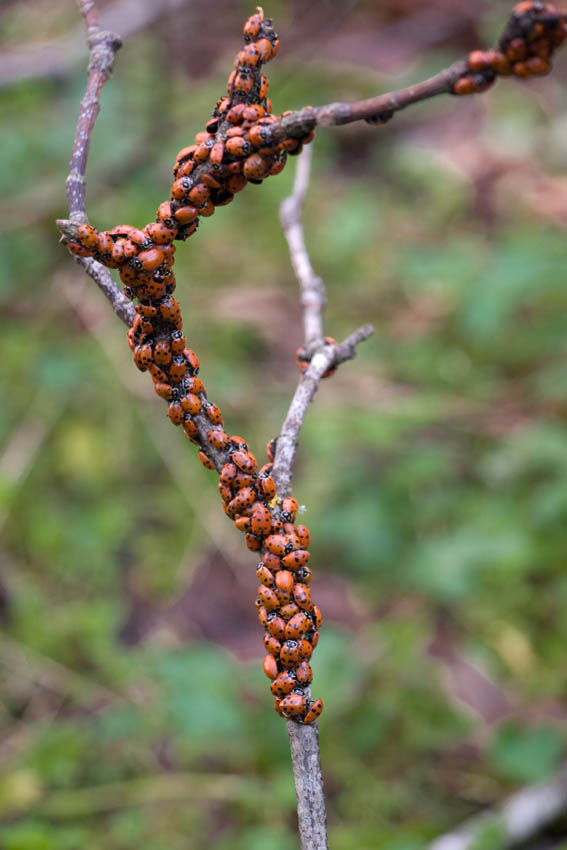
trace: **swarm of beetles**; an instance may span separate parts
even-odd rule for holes
[[[498,75],[504,76],[513,75],[524,77],[544,75],[551,71],[551,54],[567,39],[567,24],[558,17],[558,11],[554,6],[541,2],[529,0],[518,4],[514,9],[509,23],[498,44],[497,49],[485,51],[476,50],[470,53],[467,60],[467,70],[456,82],[453,87],[453,93],[457,95],[468,95],[484,91],[492,85]]]
[[[217,206],[228,204],[249,182],[257,184],[283,170],[288,154],[295,155],[313,139],[314,132],[273,143],[269,128],[276,120],[268,94],[268,81],[261,71],[262,65],[276,56],[280,40],[260,7],[244,26],[245,47],[236,56],[235,68],[228,78],[227,95],[219,99],[205,130],[177,154],[170,200],[159,205],[155,221],[140,229],[124,224],[102,233],[89,225],[78,226],[76,237],[66,243],[71,253],[94,257],[106,266],[118,269],[127,298],[136,299],[136,318],[127,338],[138,370],[150,372],[156,393],[167,401],[170,421],[182,427],[188,439],[200,447],[199,458],[208,469],[215,469],[211,448],[224,458],[218,487],[226,514],[243,534],[248,548],[261,554],[256,573],[260,582],[256,604],[259,619],[265,629],[263,670],[270,680],[277,713],[301,723],[312,723],[322,713],[322,699],[311,700],[312,671],[309,661],[318,641],[322,613],[311,601],[309,555],[310,532],[304,525],[296,525],[297,500],[279,497],[271,474],[276,441],[267,444],[268,463],[261,468],[241,437],[227,435],[219,407],[209,401],[199,373],[199,358],[186,344],[180,307],[173,295],[176,284],[173,268],[176,241],[184,241],[195,233],[201,217],[211,216]],[[513,17],[496,51],[470,53],[467,70],[454,85],[454,94],[471,94],[488,88],[498,74],[530,75],[548,73],[551,53],[566,38],[566,29],[554,8],[539,2],[519,3]],[[302,375],[309,364],[309,355],[300,347],[296,360]],[[207,422],[206,441],[202,440],[195,419]],[[330,377],[336,369],[331,366],[322,377]]]
[[[227,95],[219,99],[205,130],[197,134],[194,144],[178,152],[170,200],[159,205],[155,221],[140,229],[123,224],[103,233],[88,225],[81,225],[68,247],[75,254],[94,257],[107,266],[118,269],[126,296],[137,299],[135,321],[127,336],[138,369],[150,372],[156,393],[168,402],[168,415],[173,424],[182,426],[188,439],[200,447],[199,456],[206,468],[215,469],[208,447],[223,453],[224,461],[218,486],[225,512],[244,535],[247,547],[262,554],[256,571],[260,582],[256,607],[265,632],[264,672],[270,679],[276,709],[282,716],[309,724],[322,713],[322,700],[310,700],[312,670],[309,661],[318,640],[321,612],[311,601],[308,528],[295,524],[298,505],[294,497],[279,499],[271,473],[275,440],[268,444],[268,463],[260,469],[243,438],[226,434],[219,406],[208,401],[205,388],[199,376],[199,361],[195,353],[187,347],[179,304],[173,296],[176,283],[172,270],[176,240],[185,240],[196,231],[200,217],[213,215],[216,206],[227,204],[249,182],[256,183],[283,170],[288,154],[297,154],[315,135],[286,139],[275,145],[267,144],[266,131],[276,118],[271,112],[267,81],[260,68],[277,54],[280,41],[260,8],[244,25],[245,45],[236,58],[235,67],[228,80]],[[210,426],[203,446],[194,419],[204,413]]]

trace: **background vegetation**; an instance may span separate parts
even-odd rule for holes
[[[559,59],[552,77],[526,84],[506,80],[482,98],[436,100],[403,113],[385,128],[358,125],[318,132],[306,218],[311,260],[328,285],[327,332],[340,339],[360,323],[373,321],[377,334],[320,391],[303,430],[294,486],[313,539],[314,590],[326,622],[314,660],[315,692],[327,704],[320,726],[333,850],[416,850],[469,815],[555,770],[564,748],[565,694],[559,671],[565,656],[565,451],[561,308],[564,303],[566,184]],[[24,80],[0,62],[2,254],[0,265],[2,392],[0,415],[0,613],[0,846],[5,850],[173,850],[205,846],[214,850],[291,850],[296,847],[294,799],[285,726],[274,712],[261,666],[261,635],[254,614],[255,562],[220,510],[215,476],[203,469],[142,375],[133,368],[122,325],[58,243],[53,218],[65,215],[64,183],[87,55],[74,3],[5,1],[0,12],[6,56],[28,45],[30,69],[52,39],[67,38],[50,73]],[[296,286],[276,213],[293,180],[293,162],[280,177],[248,190],[201,225],[197,236],[179,249],[176,271],[188,338],[202,360],[202,375],[231,432],[246,436],[256,454],[278,430],[297,377],[293,356],[301,335]],[[189,0],[126,42],[104,97],[89,164],[87,201],[91,222],[104,229],[122,221],[144,225],[167,194],[174,154],[201,128],[224,88],[249,4]],[[275,110],[363,97],[416,81],[496,37],[510,7],[503,2],[273,2],[265,8],[281,33],[280,57],[267,67]],[[502,846],[495,833],[484,837],[484,849]]]

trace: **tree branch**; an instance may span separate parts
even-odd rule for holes
[[[280,220],[289,246],[291,262],[300,287],[300,300],[303,310],[304,341],[307,346],[314,341],[320,341],[323,336],[322,312],[327,302],[324,281],[314,272],[305,244],[301,213],[309,182],[312,153],[312,145],[307,145],[303,150],[297,161],[295,179],[292,194],[280,204]]]
[[[310,178],[311,146],[306,146],[298,159],[292,194],[280,205],[280,218],[290,252],[290,259],[300,287],[300,301],[303,309],[304,351],[312,359],[297,387],[277,441],[272,475],[280,497],[291,495],[292,472],[300,431],[308,408],[319,387],[323,375],[333,366],[355,356],[356,345],[374,332],[370,324],[360,328],[340,345],[328,343],[323,337],[323,325],[322,312],[326,303],[325,282],[314,272],[305,244],[301,213]],[[302,850],[328,850],[326,812],[317,723],[304,726],[288,721],[287,726],[297,799],[298,822]]]
[[[562,770],[556,777],[546,782],[524,788],[510,798],[497,810],[483,813],[472,818],[458,829],[435,840],[429,846],[429,850],[468,850],[485,831],[492,829],[500,831],[501,837],[499,846],[513,846],[524,842],[536,835],[559,818],[567,813],[567,770]]]

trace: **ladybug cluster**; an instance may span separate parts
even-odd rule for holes
[[[227,516],[245,536],[246,547],[261,554],[257,570],[260,583],[257,602],[258,616],[266,632],[264,640],[267,653],[262,667],[270,680],[278,714],[305,724],[313,721],[322,713],[322,700],[311,701],[310,688],[312,673],[309,661],[317,642],[322,613],[311,601],[309,558],[309,530],[295,523],[298,502],[292,498],[279,498],[271,473],[275,440],[268,445],[269,463],[260,469],[242,437],[227,435],[219,406],[207,400],[207,392],[199,376],[199,357],[187,346],[179,303],[173,296],[176,284],[173,271],[175,240],[185,240],[196,231],[200,217],[213,215],[216,206],[227,204],[248,182],[260,184],[265,177],[281,172],[288,154],[298,154],[314,135],[286,139],[275,145],[268,144],[267,129],[277,119],[272,115],[267,82],[260,67],[276,55],[280,41],[260,7],[244,25],[245,46],[238,54],[227,87],[228,96],[220,98],[204,131],[196,135],[196,143],[178,152],[170,200],[159,205],[155,221],[140,229],[124,224],[102,233],[89,225],[80,225],[67,246],[73,254],[94,257],[109,268],[117,268],[127,297],[137,300],[135,320],[127,335],[137,368],[150,373],[156,393],[168,402],[168,415],[172,423],[182,427],[187,438],[199,447],[199,458],[206,468],[220,470],[219,490]]]
[[[474,51],[469,54],[467,61],[467,70],[454,84],[453,93],[457,95],[467,95],[482,92],[491,86],[498,75],[525,77],[548,74],[551,69],[551,58],[553,51],[563,43],[567,37],[567,24],[560,16],[556,8],[543,2],[528,0],[518,4],[514,9],[510,22],[499,42],[497,49],[485,51]]]

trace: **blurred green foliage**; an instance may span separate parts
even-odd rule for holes
[[[558,82],[552,78],[527,86],[505,81],[479,102],[441,100],[409,110],[383,129],[357,125],[318,133],[305,219],[310,258],[328,286],[327,332],[340,339],[370,319],[377,334],[321,388],[304,425],[296,466],[295,491],[313,536],[314,594],[320,598],[327,621],[314,659],[315,691],[327,705],[319,725],[333,850],[416,850],[472,813],[555,771],[565,744],[560,729],[565,603],[565,377],[562,359],[565,251],[553,200],[535,207],[529,181],[544,181],[562,165],[553,145]],[[291,850],[296,847],[295,803],[284,723],[275,715],[260,666],[260,634],[253,615],[254,565],[219,508],[215,477],[204,470],[130,361],[123,328],[57,242],[53,218],[64,215],[64,182],[84,69],[59,78],[21,82],[0,91],[2,110],[0,181],[5,215],[0,282],[3,315],[0,432],[1,612],[0,846],[5,850],[173,850],[205,846],[214,850]],[[280,177],[252,187],[202,225],[193,241],[178,247],[176,271],[188,338],[202,360],[202,376],[230,431],[245,435],[256,453],[278,430],[295,384],[294,350],[301,341],[296,289],[276,211],[294,180],[292,163]],[[171,31],[142,32],[126,43],[104,96],[88,169],[88,210],[93,224],[146,223],[166,194],[172,158],[202,126],[222,88],[240,38],[233,32],[207,74],[192,80],[167,51]],[[427,46],[416,41],[414,58],[377,80],[370,53],[355,61],[308,56],[305,44],[269,67],[275,110],[367,95],[420,78],[474,46],[469,35]],[[222,564],[235,597],[252,611],[243,636],[214,593]],[[198,607],[217,604],[218,637],[191,622],[182,605],[202,575]],[[354,37],[380,21],[371,6],[360,2],[340,23]],[[75,25],[72,9],[45,2],[50,36]],[[12,3],[4,13],[8,37],[21,38],[26,9]],[[458,690],[456,657],[482,677],[467,690]],[[268,10],[293,32],[294,7],[280,2]],[[494,9],[483,8],[477,31],[490,36],[498,29]],[[479,838],[479,847],[503,847],[499,827]],[[243,6],[230,12],[236,22],[250,12]]]

